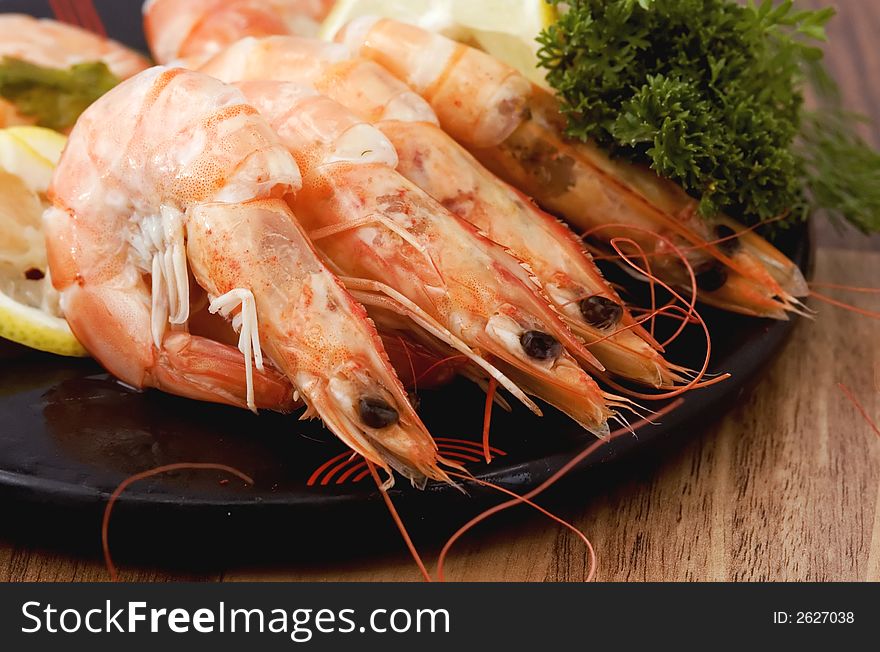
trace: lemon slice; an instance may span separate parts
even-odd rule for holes
[[[70,357],[86,357],[88,354],[72,333],[66,321],[43,310],[25,305],[0,292],[0,337],[20,344],[33,349]]]
[[[482,0],[478,2],[453,0],[455,22],[468,30],[473,40],[478,47],[518,70],[534,82],[546,87],[545,72],[538,64],[537,53],[539,46],[537,40],[538,34],[557,20],[555,6],[543,0]]]
[[[36,127],[13,127],[0,130],[0,337],[32,348],[68,356],[85,356],[86,352],[76,339],[61,314],[58,298],[49,278],[42,227],[42,214],[47,204],[46,194],[53,170],[63,150],[66,138],[53,131]]]
[[[392,18],[424,28],[476,46],[517,69],[533,81],[546,86],[543,70],[538,67],[537,56],[538,44],[536,40],[539,33],[555,21],[557,16],[555,7],[545,0],[338,0],[320,28],[319,36],[331,41],[336,33],[351,20],[361,16],[374,15]]]

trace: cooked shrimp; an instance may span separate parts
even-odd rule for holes
[[[185,0],[147,0],[143,7],[145,30],[153,55],[159,63],[170,63],[183,58],[191,62],[202,61],[245,36],[266,36],[279,34],[316,35],[319,25],[333,4],[333,0]]]
[[[262,39],[245,39],[206,63],[201,70],[226,81],[272,79],[308,84],[379,127],[396,148],[399,160],[397,170],[459,217],[463,217],[529,265],[555,307],[605,367],[615,374],[654,386],[669,385],[679,379],[674,370],[653,347],[653,341],[644,330],[634,326],[634,320],[619,297],[603,277],[570,230],[484,168],[456,142],[436,126],[437,119],[427,103],[377,63],[352,57],[344,46],[307,39],[274,37]]]
[[[616,398],[604,395],[590,376],[581,369],[572,354],[593,364],[598,364],[547,301],[520,262],[495,243],[479,234],[471,225],[452,214],[395,171],[397,157],[393,146],[379,131],[329,99],[297,85],[268,82],[252,82],[241,85],[249,101],[268,119],[295,157],[304,175],[304,186],[292,203],[316,244],[333,263],[362,302],[388,308],[393,302],[421,327],[463,353],[529,406],[537,409],[522,393],[521,389],[547,401],[601,437],[608,432],[609,405],[619,404]]]
[[[149,62],[139,54],[112,40],[104,38],[80,28],[48,19],[37,19],[23,14],[2,14],[0,18],[0,60],[6,57],[23,60],[41,67],[57,69],[65,69],[75,65],[100,61],[106,64],[110,71],[121,80],[126,79],[149,67]],[[0,127],[15,124],[32,124],[35,120],[19,113],[12,104],[0,98]]]
[[[482,52],[396,20],[368,18],[354,20],[336,37],[360,54],[379,62],[431,103],[444,130],[469,149],[488,168],[591,236],[591,241],[605,247],[615,238],[634,239],[650,258],[651,272],[672,285],[687,286],[690,277],[680,259],[670,253],[667,242],[677,242],[697,274],[699,296],[704,302],[732,311],[784,320],[789,312],[802,312],[798,298],[809,291],[799,269],[769,243],[728,218],[705,220],[696,213],[696,200],[647,169],[612,160],[593,145],[565,138],[564,120],[552,95],[537,87],[513,69]]]
[[[289,82],[311,86],[321,94],[330,97],[369,122],[388,120],[416,121],[438,123],[437,118],[427,102],[386,70],[374,62],[353,56],[350,50],[344,45],[288,36],[271,36],[263,38],[243,38],[203,64],[198,70],[229,82],[270,80]]]
[[[322,263],[284,199],[302,184],[299,170],[272,130],[236,89],[199,73],[155,67],[120,85],[89,108],[74,129],[50,187],[52,206],[45,216],[49,263],[64,313],[77,337],[106,368],[129,386],[159,388],[182,396],[243,406],[289,407],[288,381],[308,407],[307,416],[317,416],[353,450],[387,469],[393,468],[419,484],[427,478],[446,479],[432,439],[411,406],[366,313]],[[239,350],[187,331],[191,313],[190,274],[209,300],[210,310],[230,319],[239,336]]]

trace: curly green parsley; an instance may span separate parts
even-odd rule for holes
[[[649,166],[662,176],[677,182],[700,201],[700,212],[708,217],[722,211],[753,223],[786,214],[789,221],[804,219],[813,209],[827,209],[833,217],[846,219],[864,232],[880,230],[880,155],[854,134],[852,119],[841,111],[833,83],[821,67],[822,52],[815,42],[825,40],[825,27],[835,10],[795,11],[790,0],[775,5],[772,0],[742,5],[730,0],[569,0],[557,23],[541,34],[539,58],[567,116],[569,136],[596,141],[617,155]],[[815,81],[825,105],[816,113],[804,108],[804,88]]]

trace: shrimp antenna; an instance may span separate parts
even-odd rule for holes
[[[819,282],[810,282],[809,285],[813,288],[838,289],[859,293],[876,294],[880,294],[880,288],[863,287],[855,286],[851,286],[833,283]]]
[[[511,504],[524,504],[531,507],[574,533],[584,544],[587,549],[589,558],[589,569],[585,581],[589,582],[594,579],[597,568],[596,554],[593,545],[584,533],[572,524],[535,503],[529,499],[503,487],[493,483],[475,478],[461,475],[460,478],[469,480],[481,486],[489,488],[512,497]],[[438,561],[437,569],[438,581],[445,581],[443,572],[445,559],[449,547],[454,543],[454,539],[450,539],[444,548]],[[457,477],[458,474],[451,474]]]
[[[101,534],[105,565],[112,582],[118,581],[118,572],[111,555],[109,544],[109,528],[110,520],[114,506],[125,490],[134,483],[159,475],[180,470],[217,470],[237,477],[252,487],[254,482],[250,476],[230,466],[212,463],[186,463],[175,463],[161,466],[129,476],[120,483],[110,496],[104,511]]]
[[[444,569],[445,563],[454,544],[465,534],[479,523],[500,512],[523,503],[528,504],[551,518],[571,529],[576,528],[556,517],[532,502],[536,497],[555,484],[584,460],[609,442],[625,434],[629,434],[630,430],[626,428],[621,428],[612,432],[607,439],[595,441],[575,456],[537,487],[522,495],[513,494],[515,498],[488,509],[469,520],[450,537],[442,549],[437,561],[437,576],[440,581],[444,581]],[[657,412],[657,416],[663,416],[676,409],[683,403],[683,399],[679,398]],[[591,569],[587,577],[588,581],[592,580],[595,574],[595,554],[587,539],[587,545],[591,553]],[[643,419],[632,424],[631,428],[637,428],[647,422]],[[495,489],[509,494],[513,493],[494,485]],[[486,481],[474,479],[480,485]],[[486,482],[485,486],[493,486]]]
[[[880,436],[880,427],[869,416],[866,410],[856,398],[848,386],[842,383],[838,383],[838,388],[840,389],[877,435]]]
[[[413,387],[412,389],[413,395],[418,396],[418,384],[420,377],[417,378],[414,364],[410,350],[408,345],[402,336],[398,335],[396,337],[405,352],[413,381]]]
[[[876,319],[880,320],[880,312],[868,310],[842,301],[837,300],[812,290],[811,289],[809,296],[820,301],[872,319]]]
[[[632,238],[615,237],[610,242],[625,264],[637,273],[647,277],[652,287],[657,283],[677,301],[685,307],[669,304],[660,308],[654,308],[646,315],[636,320],[634,324],[640,324],[653,318],[658,312],[679,311],[684,318],[675,333],[662,346],[666,346],[676,339],[683,331],[690,319],[694,319],[704,332],[706,340],[706,352],[700,369],[687,384],[660,394],[646,394],[627,389],[614,381],[606,375],[602,376],[604,382],[615,389],[636,398],[646,400],[662,400],[676,397],[690,390],[709,386],[730,378],[729,374],[722,374],[709,380],[703,380],[706,376],[711,357],[712,339],[707,325],[696,309],[697,293],[696,276],[692,266],[680,248],[667,237],[651,232],[662,242],[680,259],[689,276],[690,296],[688,300],[661,279],[647,270],[640,267],[633,261],[631,256],[623,251],[621,244],[625,243],[634,246],[640,254],[635,257],[640,258],[644,251]],[[607,224],[593,229],[589,234],[603,228],[629,228],[636,231],[647,231],[649,230],[622,224]]]
[[[382,482],[375,466],[371,461],[366,460],[367,465],[372,476],[379,490],[391,516],[400,532],[409,551],[418,567],[421,574],[426,582],[432,582],[432,579],[423,561],[389,495],[387,490],[386,483]]]

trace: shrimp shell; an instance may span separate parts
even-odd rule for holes
[[[193,62],[203,61],[245,36],[267,36],[275,34],[292,34],[311,36],[316,34],[321,20],[326,16],[333,4],[332,0],[185,0],[147,0],[143,7],[145,33],[155,59],[160,63],[167,64],[183,59]]]

